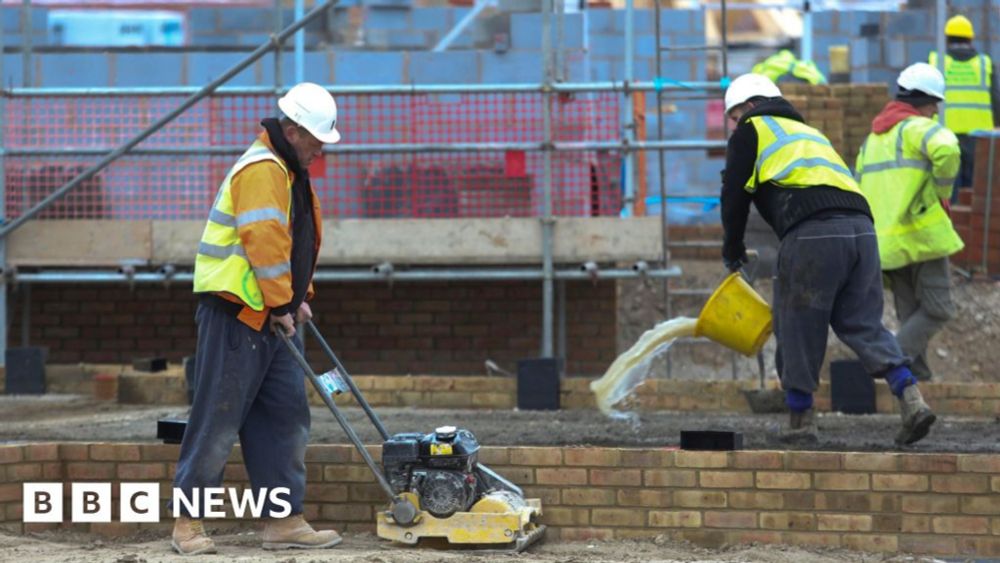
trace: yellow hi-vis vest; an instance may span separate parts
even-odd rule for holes
[[[860,190],[844,161],[836,152],[827,138],[819,131],[793,119],[771,116],[757,116],[748,118],[759,136],[755,169],[744,188],[753,194],[759,185],[769,182],[783,188],[806,188],[819,185],[830,186],[861,195]]]
[[[966,61],[959,61],[946,54],[944,62],[946,84],[945,99],[945,126],[957,134],[967,134],[978,129],[993,129],[994,119],[991,102],[992,62],[988,55],[979,54]],[[937,66],[937,52],[930,52],[929,63],[933,66]]]
[[[964,246],[940,200],[950,198],[960,161],[959,142],[952,132],[931,119],[914,116],[900,122],[887,132],[879,134],[871,133],[861,147],[857,163],[857,172],[862,190],[868,199],[873,215],[883,270],[895,270],[912,264],[949,256]]]
[[[277,163],[285,173],[289,191],[292,185],[291,178],[283,161],[258,138],[237,161],[223,181],[209,215],[196,255],[194,273],[194,292],[228,292],[240,298],[247,306],[256,311],[264,310],[264,299],[257,280],[258,276],[265,279],[287,271],[287,265],[279,266],[283,272],[270,272],[268,268],[258,269],[252,268],[238,234],[238,223],[258,221],[261,217],[235,217],[231,192],[231,181],[236,174],[248,165],[270,159]],[[285,212],[284,222],[288,225],[291,209],[291,197],[289,197],[289,207]],[[263,210],[266,214],[272,210]]]
[[[789,50],[782,50],[757,64],[752,69],[753,73],[766,76],[776,83],[785,75],[790,74],[796,78],[813,85],[826,84],[826,78],[813,62],[800,60]]]

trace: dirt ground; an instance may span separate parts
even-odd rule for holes
[[[236,533],[214,534],[219,554],[197,556],[198,563],[218,563],[227,562],[264,563],[362,562],[377,563],[487,562],[616,563],[733,562],[792,563],[932,563],[940,560],[920,557],[879,555],[839,550],[808,550],[785,546],[742,546],[717,550],[708,550],[662,538],[646,541],[541,542],[532,546],[523,554],[481,554],[398,547],[369,534],[347,534],[342,545],[320,552],[266,552],[259,548],[260,540],[252,530]],[[47,532],[26,537],[0,534],[0,559],[22,563],[37,563],[59,561],[70,563],[154,563],[192,560],[175,555],[170,549],[166,534],[149,533],[114,541],[102,540],[93,536],[64,532]]]
[[[773,435],[785,415],[752,415],[693,413],[650,413],[641,415],[641,424],[637,429],[624,422],[610,420],[598,412],[589,410],[529,411],[442,410],[401,408],[379,408],[378,414],[390,432],[428,432],[441,425],[454,425],[471,430],[483,445],[567,445],[673,447],[679,445],[680,430],[730,430],[743,432],[745,449],[788,449],[773,441]],[[40,397],[0,396],[0,441],[155,441],[156,421],[160,418],[185,415],[185,408],[117,405],[97,402],[87,397],[49,395]],[[849,416],[838,414],[820,414],[820,444],[806,449],[836,451],[884,451],[897,449],[892,440],[899,420],[896,415]],[[946,416],[941,418],[927,438],[905,450],[920,452],[994,452],[1000,444],[1000,422],[989,419]],[[311,443],[350,443],[332,415],[322,407],[312,409]],[[377,433],[360,409],[345,409],[345,414],[364,443],[380,443]]]
[[[1000,372],[994,367],[1000,364],[1000,347],[995,345],[1000,335],[1000,282],[980,280],[971,281],[956,273],[952,276],[953,298],[958,310],[957,314],[930,343],[928,360],[937,380],[951,382],[1000,382]],[[669,376],[665,360],[653,364],[652,377],[670,377],[680,379],[727,379],[733,377],[733,363],[736,368],[736,379],[759,378],[756,361],[725,351],[712,343],[696,344],[677,344],[671,351]],[[657,280],[623,282],[620,287],[618,352],[628,348],[646,330],[668,317],[662,294],[662,282]],[[673,263],[683,268],[683,276],[670,282],[673,289],[695,289],[714,288],[727,275],[720,261],[694,260],[678,260]],[[682,296],[673,298],[670,316],[697,316],[708,296]],[[830,332],[827,360],[857,358]],[[766,269],[759,268],[755,288],[770,302],[772,297],[772,282]],[[890,331],[899,329],[891,292],[887,292],[883,320]],[[764,349],[767,378],[776,378],[773,363],[774,341],[772,337]]]

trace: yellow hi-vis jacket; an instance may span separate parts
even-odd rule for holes
[[[837,153],[827,138],[819,131],[793,119],[767,115],[751,117],[748,121],[754,126],[758,136],[758,146],[754,173],[748,180],[744,189],[753,194],[759,185],[768,182],[783,188],[805,188],[821,185],[830,186],[861,195],[861,191],[843,160]]]
[[[797,59],[791,51],[784,49],[757,64],[752,69],[753,73],[766,76],[776,83],[787,74],[813,85],[820,84],[826,84],[826,78],[812,61],[804,61]]]
[[[291,263],[292,242],[291,221],[293,176],[283,161],[273,151],[266,133],[263,133],[236,162],[221,184],[200,241],[194,269],[194,293],[212,292],[227,300],[245,305],[238,318],[258,331],[263,326],[272,308],[287,305],[293,298]],[[312,197],[317,250],[321,239],[321,215],[317,197]],[[312,297],[313,288],[310,282],[307,299]]]
[[[992,66],[990,55],[979,54],[966,61],[959,61],[946,54],[944,62],[946,86],[945,97],[945,126],[957,134],[967,134],[978,129],[993,129],[994,119],[991,102]],[[930,52],[929,63],[933,66],[937,66],[937,52]]]
[[[951,131],[929,118],[915,116],[904,119],[886,133],[870,133],[860,150],[856,168],[862,190],[867,197],[872,211],[878,239],[882,270],[894,270],[912,264],[948,256],[962,249],[964,245],[941,202],[950,198],[960,163],[960,150],[957,138]]]

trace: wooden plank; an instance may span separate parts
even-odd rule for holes
[[[151,221],[97,220],[35,220],[28,222],[10,234],[7,246],[7,259],[9,264],[19,266],[117,266],[124,262],[149,262],[152,252]]]

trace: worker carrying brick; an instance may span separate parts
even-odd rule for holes
[[[744,74],[733,81],[725,93],[725,112],[737,124],[728,142],[720,209],[724,228],[723,261],[729,270],[738,271],[746,260],[744,233],[751,201],[779,237],[780,243],[772,307],[777,348],[776,365],[790,412],[789,426],[778,437],[786,443],[808,443],[817,441],[813,402],[826,349],[829,326],[858,355],[867,373],[885,379],[900,403],[903,423],[894,440],[906,445],[924,438],[936,418],[917,389],[916,381],[895,338],[882,324],[883,294],[877,242],[869,205],[841,157],[821,132],[806,125],[800,113],[783,97],[778,87],[764,75]]]
[[[962,249],[964,245],[952,224],[946,208],[960,164],[959,141],[953,133],[933,119],[940,103],[947,97],[944,76],[934,67],[926,63],[916,63],[903,70],[897,79],[898,91],[895,101],[889,102],[873,121],[872,130],[859,151],[856,172],[862,191],[869,200],[874,218],[882,268],[894,297],[896,312],[901,324],[896,336],[903,352],[913,359],[911,369],[919,380],[931,380],[932,372],[926,361],[926,351],[929,341],[956,312],[951,295],[948,257]]]
[[[994,63],[989,55],[978,53],[972,42],[975,36],[973,25],[969,19],[962,15],[957,15],[946,21],[945,30],[947,50],[944,60],[944,74],[946,83],[944,121],[945,126],[958,136],[961,149],[961,167],[956,186],[964,189],[972,186],[974,167],[975,139],[968,134],[976,130],[988,130],[1000,125],[1000,95],[997,84]],[[933,50],[929,56],[929,62],[932,66],[939,67],[937,52]],[[953,201],[957,199],[957,189],[953,195]]]
[[[755,65],[752,69],[753,73],[765,76],[777,83],[787,81],[799,81],[814,85],[827,83],[826,78],[813,62],[798,59],[790,50],[784,49]]]
[[[301,83],[290,89],[277,103],[284,117],[262,120],[263,132],[228,172],[214,201],[196,255],[193,291],[200,296],[195,319],[198,325],[193,404],[182,442],[174,486],[188,495],[208,487],[219,487],[232,446],[238,437],[254,495],[264,489],[287,488],[291,511],[283,518],[268,518],[262,534],[264,549],[332,547],[342,541],[336,531],[315,531],[302,517],[306,475],[304,457],[311,423],[303,373],[277,332],[295,335],[295,324],[313,317],[308,301],[313,295],[312,282],[321,241],[321,216],[319,202],[310,184],[308,165],[322,153],[323,145],[338,142],[336,102],[327,90],[315,84]],[[175,520],[171,546],[181,554],[214,553],[214,542],[206,535],[201,521],[181,507],[183,515]],[[289,512],[268,495],[263,515]]]

